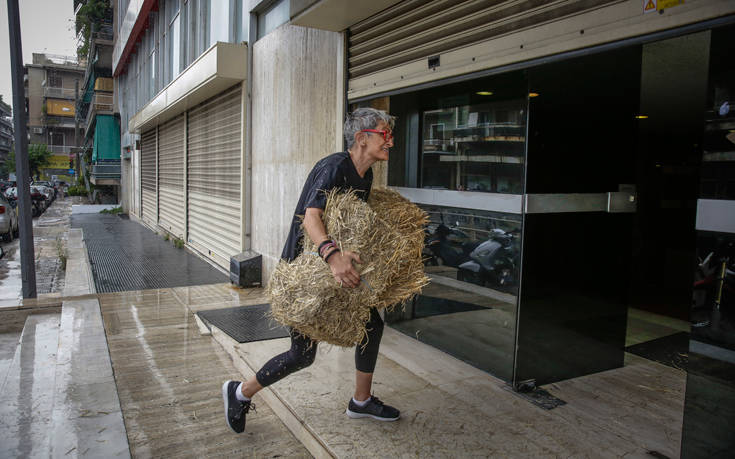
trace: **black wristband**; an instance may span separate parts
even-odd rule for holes
[[[324,259],[325,263],[328,263],[328,259],[334,254],[341,251],[340,250],[340,249],[336,247],[335,248],[335,249],[325,256]]]

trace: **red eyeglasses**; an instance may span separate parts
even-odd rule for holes
[[[359,132],[377,133],[381,134],[386,142],[390,141],[394,138],[391,131],[384,130],[368,129],[364,129]]]

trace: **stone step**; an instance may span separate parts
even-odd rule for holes
[[[11,457],[49,457],[51,452],[48,432],[51,427],[54,395],[54,385],[60,318],[58,313],[52,314],[34,314],[27,317],[18,345],[0,389],[0,443],[4,455]]]
[[[55,400],[53,414],[52,457],[130,457],[126,432],[121,411],[98,300],[97,299],[65,301],[62,308],[58,343],[58,356],[55,368]]]
[[[7,377],[18,346],[20,342],[20,338],[22,334],[22,327],[20,331],[9,331],[0,333],[0,387],[4,386]]]

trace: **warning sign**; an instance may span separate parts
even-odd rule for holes
[[[649,13],[657,11],[657,0],[643,0],[644,13]]]

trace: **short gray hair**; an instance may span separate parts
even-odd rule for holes
[[[365,129],[375,129],[381,121],[386,123],[392,131],[393,130],[395,117],[382,110],[371,108],[359,108],[347,115],[343,130],[348,149],[354,145],[355,139],[355,134]]]

